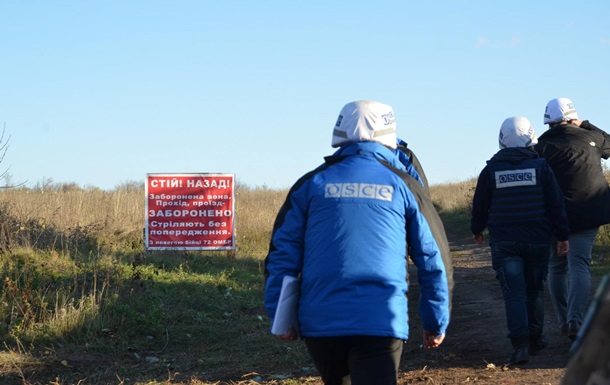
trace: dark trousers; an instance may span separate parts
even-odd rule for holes
[[[514,345],[523,345],[528,343],[530,338],[535,339],[542,335],[544,322],[544,284],[546,279],[549,259],[549,244],[532,244],[508,241],[491,243],[492,264],[501,287],[504,300],[509,337]]]
[[[343,336],[336,337],[304,338],[310,356],[322,378],[325,385],[396,385],[398,369],[403,346],[403,340],[389,337],[365,336]]]

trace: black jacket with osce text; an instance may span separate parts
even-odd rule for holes
[[[480,173],[473,199],[471,217],[471,230],[473,234],[480,234],[487,226],[491,242],[509,241],[534,244],[550,243],[552,234],[560,241],[567,241],[569,234],[568,221],[565,209],[565,200],[550,166],[534,151],[528,148],[504,148],[494,155]]]
[[[610,135],[587,121],[583,121],[580,127],[569,124],[556,125],[541,135],[535,149],[550,165],[564,194],[570,230],[574,232],[594,228],[604,224],[610,223],[610,188],[604,176],[601,160],[610,158]]]

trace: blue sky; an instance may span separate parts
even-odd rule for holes
[[[238,181],[254,187],[286,188],[332,153],[331,131],[341,107],[350,101],[368,99],[391,104],[395,111],[398,133],[418,155],[432,184],[462,181],[476,176],[497,149],[497,135],[502,121],[509,116],[526,116],[540,136],[546,129],[541,120],[547,101],[558,96],[571,98],[581,117],[610,132],[610,3],[606,1],[418,1],[206,1],[37,1],[5,0],[0,3],[0,123],[5,124],[10,146],[0,168],[9,170],[13,180],[32,186],[45,180],[111,189],[129,181],[143,182],[147,173],[234,173]]]

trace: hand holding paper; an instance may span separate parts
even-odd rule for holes
[[[298,278],[290,276],[284,276],[278,304],[272,326],[271,331],[272,334],[280,336],[280,339],[289,340],[293,340],[297,338],[299,334],[298,327],[298,306],[300,295],[300,281]]]

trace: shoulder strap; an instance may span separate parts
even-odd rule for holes
[[[428,192],[417,180],[407,173],[400,170],[394,167],[386,161],[379,160],[382,164],[401,178],[416,198],[420,211],[427,221],[433,236],[439,248],[446,272],[450,299],[449,301],[451,310],[452,297],[454,284],[453,275],[452,258],[449,245],[443,223],[434,205],[429,196]]]

